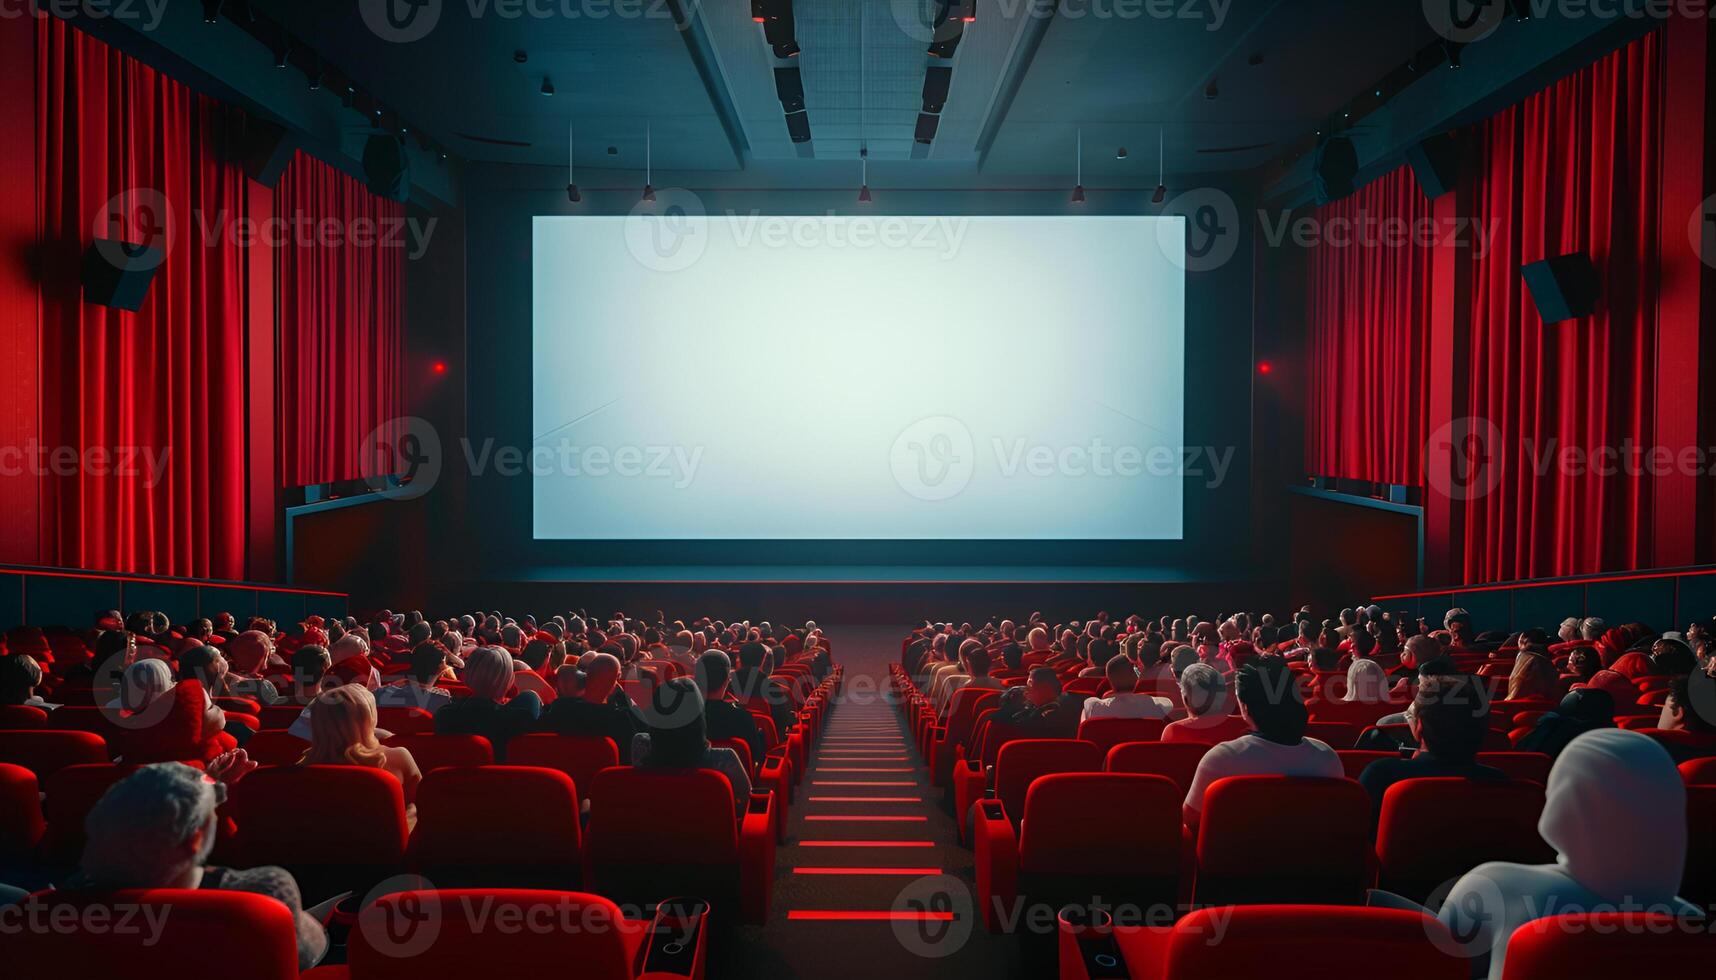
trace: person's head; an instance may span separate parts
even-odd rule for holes
[[[1185,667],[1178,677],[1178,683],[1184,704],[1189,715],[1193,717],[1201,717],[1208,714],[1225,714],[1229,709],[1229,699],[1227,682],[1221,673],[1211,665],[1199,662],[1193,662]]]
[[[1692,650],[1685,642],[1674,638],[1665,637],[1657,639],[1652,646],[1650,657],[1652,673],[1673,677],[1681,676],[1693,672],[1697,666],[1697,659]]]
[[[260,631],[247,631],[234,636],[225,644],[223,651],[233,671],[246,676],[260,676],[266,668],[269,658],[273,651],[273,643],[268,635]]]
[[[1001,659],[1006,668],[1015,671],[1021,669],[1023,664],[1024,649],[1018,642],[1010,641],[1001,646],[1000,651]]]
[[[992,658],[986,649],[980,645],[966,653],[965,659],[970,677],[974,679],[987,677],[992,667]]]
[[[621,669],[619,658],[609,653],[597,652],[590,655],[581,665],[586,676],[583,696],[586,701],[597,703],[605,702],[612,693],[619,681]]]
[[[328,648],[313,644],[300,647],[292,653],[291,664],[294,685],[301,693],[314,693],[331,665],[331,657]]]
[[[151,658],[134,662],[122,674],[118,701],[122,710],[134,713],[142,711],[155,700],[170,691],[174,685],[173,673],[165,661]]]
[[[1455,645],[1463,645],[1473,639],[1473,626],[1471,614],[1466,609],[1459,607],[1453,607],[1444,616],[1444,627],[1453,637]]]
[[[718,650],[712,650],[704,653],[697,658],[694,671],[695,682],[707,700],[718,700],[725,696],[730,685],[732,664],[727,654]]]
[[[1048,650],[1050,646],[1049,633],[1042,625],[1031,627],[1027,634],[1027,643],[1030,651],[1039,652]]]
[[[1700,671],[1674,678],[1670,684],[1668,696],[1662,707],[1657,727],[1662,729],[1709,734],[1716,733],[1716,680]]]
[[[770,656],[768,647],[760,641],[752,640],[740,644],[736,653],[737,669],[758,670],[768,673],[770,666],[769,662]],[[945,647],[945,636],[937,636]]]
[[[81,861],[83,876],[92,887],[105,889],[195,887],[200,879],[200,871],[213,848],[218,824],[216,809],[225,799],[225,786],[205,776],[202,771],[177,762],[145,766],[113,784],[87,814],[84,822],[86,841]]]
[[[408,675],[411,680],[421,685],[427,686],[431,685],[442,676],[446,665],[446,648],[436,641],[428,640],[416,645],[410,654]]]
[[[15,654],[0,658],[0,705],[21,705],[29,699],[42,680],[43,672],[38,662],[27,654]]]
[[[1310,649],[1307,654],[1307,662],[1314,671],[1326,673],[1337,670],[1341,655],[1337,649],[1324,646],[1319,646]]]
[[[228,665],[219,648],[206,645],[198,645],[181,650],[178,660],[177,680],[197,680],[207,689],[212,692],[218,691],[228,673]]]
[[[1055,671],[1047,667],[1037,667],[1030,671],[1025,688],[1025,697],[1032,705],[1041,706],[1053,701],[1061,694],[1061,683]]]
[[[1121,694],[1133,692],[1138,682],[1138,675],[1132,661],[1125,657],[1116,656],[1108,660],[1105,666],[1105,674],[1113,694]]]
[[[130,664],[135,658],[137,648],[135,632],[125,629],[115,629],[101,633],[96,639],[94,657],[97,663],[105,664],[112,660],[115,666],[121,667]]]
[[[351,765],[381,766],[386,756],[375,734],[377,707],[373,696],[367,688],[358,684],[343,684],[322,692],[310,704],[311,746],[300,761],[304,764]]]
[[[642,764],[652,768],[693,769],[701,767],[709,745],[705,715],[705,700],[695,681],[688,677],[679,677],[665,682],[656,688],[651,696],[647,720],[650,731],[650,749]]]
[[[1436,641],[1427,635],[1414,633],[1406,639],[1402,650],[1401,665],[1413,669],[1440,654],[1441,650]]]
[[[492,646],[478,646],[465,660],[464,683],[470,688],[473,697],[495,702],[504,702],[514,681],[515,670],[512,656],[503,648]]]
[[[1439,654],[1423,661],[1417,666],[1417,677],[1421,679],[1434,676],[1453,676],[1461,673],[1457,663],[1452,658]]]
[[[1375,637],[1364,628],[1355,628],[1350,635],[1352,643],[1352,651],[1355,658],[1366,658],[1371,656],[1375,650],[1377,645]]]
[[[1606,633],[1608,628],[1606,622],[1602,617],[1590,616],[1581,621],[1580,632],[1582,640],[1594,642],[1598,640]]]
[[[1418,686],[1408,718],[1410,730],[1424,750],[1441,761],[1459,763],[1470,762],[1481,749],[1487,735],[1490,707],[1481,685],[1472,676],[1455,674],[1426,677]]]
[[[1602,667],[1601,656],[1593,646],[1578,646],[1569,651],[1567,665],[1569,673],[1581,681],[1589,681]]]
[[[1271,741],[1292,745],[1301,741],[1308,721],[1308,713],[1286,663],[1279,658],[1256,658],[1243,665],[1235,674],[1236,692],[1242,714],[1258,733]]]
[[[1197,649],[1188,644],[1179,644],[1173,648],[1170,654],[1170,662],[1171,670],[1177,678],[1183,676],[1184,671],[1200,661]]]
[[[1547,657],[1536,653],[1521,653],[1516,657],[1509,679],[1507,694],[1508,700],[1532,699],[1537,700],[1555,700],[1561,693],[1559,673]]]
[[[1557,629],[1557,642],[1572,642],[1581,638],[1580,625],[1582,620],[1577,616],[1564,618]]]
[[[1359,659],[1353,661],[1349,667],[1346,676],[1347,688],[1344,700],[1365,703],[1376,703],[1386,700],[1388,695],[1388,679],[1386,674],[1376,661]]]
[[[1602,903],[1637,903],[1634,908],[1673,904],[1684,874],[1687,844],[1686,788],[1671,756],[1657,741],[1639,732],[1609,728],[1580,733],[1559,753],[1547,780],[1544,808],[1537,827],[1542,839],[1557,852],[1559,868]]]

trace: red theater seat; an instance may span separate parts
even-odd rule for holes
[[[295,925],[287,907],[271,897],[238,891],[157,889],[98,893],[75,891],[48,892],[26,900],[42,907],[36,918],[24,917],[26,927],[7,938],[6,959],[9,974],[21,977],[100,977],[173,978],[179,980],[297,980],[299,975]],[[31,921],[54,922],[54,928],[28,928]]]
[[[36,847],[44,836],[45,823],[41,806],[38,780],[31,770],[17,765],[0,763],[0,867],[11,867],[29,863],[34,859]]]
[[[1003,931],[1005,913],[1013,911],[1021,901],[1033,907],[1059,908],[1069,904],[1131,905],[1143,909],[1173,909],[1178,903],[1183,858],[1181,808],[1184,793],[1167,777],[1153,775],[1078,772],[1042,775],[1029,786],[1019,831],[998,799],[979,802],[973,833],[977,874],[977,896],[985,923],[992,933]],[[1112,819],[1093,819],[1093,814],[1108,814]]]
[[[407,840],[406,814],[401,781],[381,769],[351,766],[316,765],[258,769],[233,786],[229,807],[238,828],[232,851],[236,866],[281,865],[296,876],[307,904],[314,904],[347,889],[363,894],[370,886],[402,869]]]
[[[1017,826],[1024,813],[1027,792],[1035,779],[1048,774],[1077,772],[1096,773],[1103,769],[1104,751],[1093,743],[1066,739],[1018,739],[1001,746],[995,767],[994,784],[994,797],[1002,803],[1010,820]]]
[[[641,972],[634,968],[649,932],[649,923],[626,921],[613,901],[597,895],[575,892],[493,889],[406,891],[385,896],[361,911],[348,948],[350,980],[470,980],[486,978],[577,976],[581,980],[632,980]],[[524,924],[502,929],[498,923]],[[547,927],[528,927],[529,923],[547,923]],[[700,967],[686,976],[702,976]]]
[[[426,775],[435,769],[449,767],[481,766],[494,763],[492,748],[486,737],[474,735],[423,734],[419,735],[396,735],[386,740],[387,745],[405,748],[410,752],[420,771]]]
[[[1081,722],[1078,731],[1078,738],[1098,745],[1104,754],[1115,746],[1127,742],[1146,742],[1159,740],[1164,729],[1168,723],[1166,719],[1095,718]]]
[[[1678,920],[1668,915],[1636,912],[1554,915],[1518,926],[1508,943],[1502,980],[1541,980],[1545,978],[1678,976],[1699,962],[1708,963],[1716,952],[1716,937],[1712,937],[1706,924]]]
[[[1402,757],[1399,752],[1346,749],[1337,751],[1347,778],[1358,779],[1368,765],[1375,761],[1386,759],[1398,759]]]
[[[249,757],[260,766],[290,766],[298,763],[310,746],[310,742],[281,730],[267,730],[258,732],[248,739],[243,747]]]
[[[1109,772],[1152,774],[1166,776],[1176,783],[1183,797],[1189,790],[1199,764],[1211,746],[1200,743],[1128,743],[1116,746],[1107,753],[1104,769]]]
[[[1686,866],[1680,893],[1682,897],[1702,908],[1709,908],[1716,904],[1716,829],[1716,786],[1706,785],[1687,786],[1687,816],[1689,833]]]
[[[1337,750],[1352,749],[1365,727],[1356,724],[1341,722],[1328,722],[1312,721],[1307,724],[1304,736],[1316,739]]]
[[[1544,806],[1544,785],[1525,781],[1484,781],[1455,778],[1412,778],[1390,786],[1383,799],[1376,839],[1380,887],[1423,904],[1438,886],[1489,860],[1538,865],[1555,861],[1555,853],[1540,837],[1536,828]]]
[[[1707,785],[1716,785],[1716,757],[1706,757],[1688,761],[1678,766],[1684,781],[1688,786]]]
[[[1480,752],[1475,759],[1478,763],[1499,769],[1511,779],[1531,781],[1546,785],[1553,759],[1545,753],[1508,751],[1504,752]]]
[[[581,797],[588,799],[597,774],[602,770],[619,764],[618,750],[611,739],[604,737],[571,736],[554,734],[531,734],[515,738],[508,745],[508,761],[511,765],[542,767],[560,770],[571,777]]]
[[[1399,910],[1314,906],[1266,906],[1206,909],[1193,912],[1171,927],[1116,925],[1111,929],[1070,928],[1063,922],[1060,932],[1061,980],[1089,980],[1094,976],[1128,976],[1133,980],[1224,980],[1228,978],[1268,978],[1272,980],[1423,980],[1468,980],[1469,962],[1452,952],[1456,947],[1444,925],[1422,913]],[[1118,957],[1126,972],[1091,972],[1085,964],[1099,956]],[[1088,957],[1080,942],[1089,943]]]
[[[571,777],[556,769],[492,765],[479,767],[442,767],[426,775],[417,791],[417,821],[409,839],[408,862],[412,869],[440,887],[529,888],[579,888],[583,881],[578,798]],[[485,832],[482,828],[505,829],[504,833]]]
[[[24,705],[0,705],[0,731],[40,729],[47,726],[48,712],[40,708]]]
[[[434,718],[430,712],[416,707],[382,706],[377,709],[377,720],[376,727],[393,735],[413,735],[434,734]]]
[[[1292,903],[1358,904],[1371,880],[1372,809],[1369,794],[1354,780],[1254,775],[1219,778],[1207,791],[1198,831],[1195,901],[1201,905]]]
[[[101,763],[69,766],[58,770],[43,783],[44,794],[43,813],[47,823],[42,852],[44,862],[52,867],[73,867],[79,861],[85,840],[84,821],[89,811],[111,785],[133,771],[134,767],[103,762]]]
[[[591,810],[585,836],[591,887],[597,892],[624,904],[642,906],[672,897],[691,896],[709,900],[717,917],[759,925],[767,920],[774,873],[775,843],[773,817],[767,794],[754,795],[742,821],[735,821],[733,789],[725,776],[710,770],[672,771],[614,767],[597,773],[590,794]]]
[[[105,763],[109,761],[107,744],[100,736],[83,731],[26,730],[22,731],[0,731],[0,762],[9,763],[31,770],[40,782],[66,766],[85,764]]]

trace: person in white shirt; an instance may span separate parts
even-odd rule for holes
[[[937,708],[939,716],[945,716],[951,709],[952,703],[957,692],[968,687],[977,689],[1000,690],[1003,686],[1000,681],[990,676],[992,661],[990,654],[979,642],[969,640],[974,646],[962,645],[960,660],[966,672],[946,677],[943,689],[943,697]]]
[[[1085,701],[1080,722],[1098,718],[1163,719],[1174,709],[1170,699],[1134,692],[1138,679],[1136,670],[1131,660],[1124,656],[1115,656],[1107,662],[1104,671],[1112,692],[1108,698],[1090,698]]]
[[[1255,729],[1251,733],[1220,743],[1207,752],[1198,766],[1182,808],[1186,826],[1195,829],[1200,821],[1206,791],[1221,778],[1244,775],[1275,775],[1332,778],[1342,778],[1345,770],[1336,752],[1323,742],[1304,737],[1309,714],[1284,659],[1272,656],[1249,661],[1234,675],[1242,717]]]

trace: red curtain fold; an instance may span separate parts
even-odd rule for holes
[[[241,120],[237,112],[204,97],[52,18],[37,18],[37,144],[43,277],[41,295],[43,476],[42,559],[46,564],[170,575],[235,578],[243,575],[245,540],[244,338],[245,292],[242,253],[233,233],[245,211],[244,174],[225,151]],[[84,302],[79,272],[85,247],[103,235],[161,245],[165,251],[142,309],[134,315]]]
[[[290,238],[279,250],[277,282],[281,331],[279,364],[281,480],[284,486],[306,486],[372,475],[361,458],[365,440],[380,427],[399,417],[403,262],[406,243],[403,205],[372,195],[362,183],[318,160],[299,154],[284,174],[277,198],[277,215],[290,222]]]
[[[1472,255],[1470,330],[1471,383],[1468,410],[1477,433],[1499,432],[1500,445],[1482,447],[1496,471],[1485,476],[1464,507],[1464,580],[1474,583],[1649,567],[1651,563],[1649,467],[1623,466],[1604,474],[1602,450],[1653,445],[1654,356],[1657,328],[1659,155],[1662,143],[1662,57],[1659,31],[1473,128],[1465,142],[1476,145],[1480,164],[1473,185],[1473,212],[1490,247]],[[1587,251],[1599,271],[1603,305],[1592,317],[1545,326],[1521,278],[1520,267],[1553,255]]]
[[[1404,485],[1423,483],[1429,353],[1428,347],[1434,226],[1433,208],[1406,166],[1369,184],[1347,198],[1317,209],[1311,217],[1322,235],[1308,253],[1306,434],[1305,465],[1309,474]]]

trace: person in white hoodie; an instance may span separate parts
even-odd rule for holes
[[[1507,943],[1517,929],[1533,921],[1554,915],[1601,911],[1657,912],[1695,916],[1702,911],[1676,896],[1682,880],[1687,846],[1686,793],[1680,774],[1668,753],[1650,737],[1627,729],[1600,729],[1577,736],[1559,755],[1549,775],[1545,806],[1538,824],[1539,834],[1559,855],[1555,864],[1533,866],[1494,861],[1480,865],[1457,881],[1437,914],[1472,960],[1472,976],[1501,980]]]

